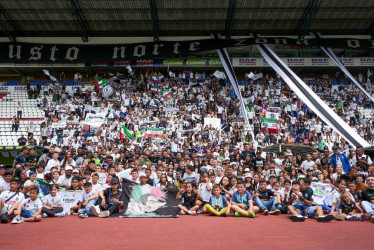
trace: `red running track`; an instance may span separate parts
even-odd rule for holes
[[[47,218],[35,223],[9,224],[0,224],[1,249],[49,249],[53,248],[62,249],[98,249],[102,250],[110,248],[141,249],[248,249],[368,249],[373,249],[371,236],[374,226],[369,220],[362,222],[334,221],[327,223],[318,223],[314,218],[299,223],[290,221],[286,215],[268,216],[259,215],[257,218],[213,217],[205,215],[192,216],[186,215],[179,218],[92,218],[81,219],[76,216],[68,216],[64,218]]]

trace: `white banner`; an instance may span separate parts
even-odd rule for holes
[[[103,113],[96,114],[88,113],[85,120],[84,124],[87,125],[94,127],[100,127],[106,120],[105,114]]]
[[[55,123],[52,123],[52,128],[58,129],[61,128],[65,128],[67,126],[66,121],[59,121]]]
[[[105,173],[98,173],[99,177],[99,181],[97,181],[103,185],[106,184],[107,176],[107,174]]]
[[[217,118],[204,118],[204,129],[206,125],[207,126],[213,125],[212,126],[212,127],[218,130],[221,130],[221,119]]]
[[[60,191],[59,194],[61,197],[63,201],[62,203],[64,211],[63,212],[67,214],[70,214],[70,208],[77,204],[79,201],[82,191]]]
[[[265,115],[266,118],[277,119],[278,121],[280,114],[279,113],[271,112],[266,111],[266,117]]]
[[[323,205],[332,206],[332,196],[337,192],[330,184],[326,184],[322,183],[312,182],[310,187],[312,188],[313,192],[313,202],[314,204]]]

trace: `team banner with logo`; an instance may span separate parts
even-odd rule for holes
[[[118,217],[164,217],[169,218],[178,217],[179,210],[177,206],[178,206],[179,202],[176,198],[177,192],[178,194],[178,189],[162,189],[158,187],[154,187],[147,184],[145,185],[140,185],[127,179],[123,179],[122,186],[124,201],[124,207],[122,212]]]
[[[63,204],[63,212],[67,214],[70,214],[70,208],[77,204],[78,203],[81,196],[82,191],[81,190],[79,191],[63,191],[59,192],[59,194],[61,197],[63,201],[62,206]]]
[[[313,192],[313,200],[314,204],[330,206],[332,206],[332,197],[335,192],[337,192],[330,184],[326,184],[322,183],[312,182],[310,187],[312,188]]]
[[[228,39],[222,39],[218,40],[214,39],[195,40],[185,41],[168,41],[128,44],[96,45],[89,45],[51,44],[19,43],[0,43],[0,63],[69,63],[89,63],[99,67],[102,63],[115,62],[125,62],[125,66],[129,60],[156,59],[163,59],[190,55],[195,53],[200,52],[233,47],[239,47],[258,44],[291,45],[298,45],[316,47],[322,46],[335,48],[348,49],[366,49],[372,47],[372,41],[363,39],[330,38],[310,39],[298,39],[282,37],[262,37],[260,38]],[[187,64],[197,66],[207,63],[204,61],[196,61],[190,60]],[[170,64],[176,63],[181,62],[170,62]],[[219,62],[210,62],[214,64]]]

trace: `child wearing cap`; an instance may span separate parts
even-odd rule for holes
[[[43,206],[42,201],[38,198],[39,192],[39,188],[35,186],[30,189],[30,198],[26,199],[19,203],[16,203],[14,214],[17,216],[13,218],[13,219],[11,223],[14,224],[18,224],[24,222],[33,222],[40,221],[42,218],[42,214],[41,216]]]
[[[25,198],[23,193],[19,192],[19,186],[20,188],[19,179],[14,178],[9,181],[10,185],[10,190],[6,190],[1,193],[0,196],[0,209],[1,213],[0,217],[1,223],[7,223],[10,216],[12,216],[16,207],[16,204],[22,202]]]
[[[102,218],[108,217],[112,214],[114,213],[118,213],[121,206],[123,206],[123,198],[122,191],[119,187],[119,180],[117,177],[113,177],[110,182],[110,187],[104,190],[99,193],[99,198],[96,206],[91,206],[91,212],[96,216]]]

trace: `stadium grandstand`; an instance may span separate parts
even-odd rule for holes
[[[279,248],[295,248],[311,240],[316,248],[330,248],[330,243],[343,249],[350,247],[354,238],[361,238],[356,246],[365,249],[370,247],[369,222],[374,222],[374,87],[374,0],[135,0],[7,0],[0,3],[0,207],[1,236],[10,249],[24,247],[23,241],[29,242],[28,247],[42,247],[46,234],[55,244],[72,248],[76,245],[61,238],[61,232],[81,245],[95,249],[109,247],[107,241],[127,237],[130,243],[114,242],[113,246],[166,248],[241,247],[251,241],[254,248],[271,248],[275,242],[263,240],[273,236]],[[102,236],[94,237],[82,232],[82,237],[75,237],[70,228],[92,228]],[[31,223],[27,234],[21,228],[2,224]],[[338,221],[362,221],[343,228]],[[50,227],[58,227],[59,233],[51,234]],[[210,231],[229,233],[218,237]],[[121,221],[126,221],[128,228],[120,227]],[[290,237],[296,238],[294,243],[288,242]],[[65,217],[61,221],[50,217]],[[94,217],[118,219],[103,220]],[[318,221],[319,227],[311,225]]]

